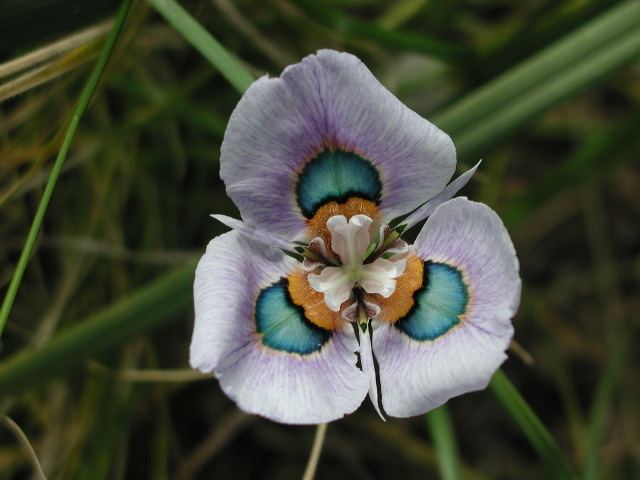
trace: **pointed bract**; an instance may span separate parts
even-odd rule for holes
[[[399,223],[404,226],[405,230],[412,227],[425,219],[433,213],[438,206],[454,197],[455,194],[466,185],[466,184],[475,173],[481,162],[480,160],[476,165],[462,174],[448,185],[439,193],[432,198],[401,222]]]

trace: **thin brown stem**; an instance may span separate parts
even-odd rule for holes
[[[325,438],[328,423],[322,423],[317,426],[313,444],[310,455],[302,480],[313,480],[315,475]]]
[[[2,423],[14,434],[18,441],[27,453],[33,467],[35,478],[42,480],[46,480],[46,477],[42,469],[41,465],[33,448],[26,435],[17,423],[9,417],[5,415],[2,419]]]

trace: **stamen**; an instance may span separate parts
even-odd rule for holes
[[[360,294],[356,295],[353,291],[358,288],[369,294],[380,294],[384,299],[392,295],[396,287],[396,280],[406,269],[406,261],[403,257],[409,246],[385,225],[379,227],[379,240],[371,242],[369,230],[374,221],[366,215],[353,215],[349,220],[343,215],[335,215],[327,220],[327,228],[331,234],[331,250],[327,249],[322,238],[317,237],[310,241],[308,250],[309,254],[303,264],[303,270],[311,272],[321,267],[321,273],[309,273],[308,279],[310,286],[316,291],[324,294],[325,303],[332,310],[336,312],[340,311],[343,303],[350,298],[361,298]],[[342,315],[345,320],[353,322],[356,312],[352,311],[359,302],[355,302],[355,306],[351,305],[345,308]],[[370,302],[362,308],[368,309],[369,318],[373,318],[379,314],[381,308]],[[334,258],[337,263],[329,266],[327,258]],[[376,252],[376,244],[382,246]]]
[[[356,301],[350,305],[343,310],[341,315],[343,319],[347,321],[352,323],[356,321],[358,317],[359,307],[359,303]]]
[[[374,319],[379,315],[381,311],[381,307],[376,304],[377,303],[370,302],[366,300],[362,300],[365,307],[365,312],[368,319]]]
[[[311,252],[321,257],[326,258],[328,254],[327,255],[327,250],[324,241],[321,237],[315,237],[309,242],[308,249]]]

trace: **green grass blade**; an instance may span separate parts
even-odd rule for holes
[[[490,385],[491,389],[505,409],[519,426],[552,474],[552,478],[559,480],[575,479],[574,474],[562,454],[552,436],[540,420],[503,372],[499,369],[494,375]]]
[[[480,74],[488,78],[495,76],[497,72],[505,71],[511,66],[545,48],[564,36],[567,36],[592,20],[620,1],[613,0],[593,0],[568,8],[566,3],[545,0],[538,5],[528,18],[526,23],[511,35],[502,38],[486,52],[482,55],[479,66],[481,70]],[[490,72],[495,72],[491,76]]]
[[[599,52],[605,55],[622,35],[628,32],[640,30],[640,2],[629,1],[612,8],[575,32],[559,40],[540,53],[521,63],[449,107],[437,117],[437,125],[446,131],[460,130],[478,123],[482,119],[491,115],[495,110],[522,95],[528,94],[531,90],[564,72],[571,73],[572,65],[581,61],[586,61]]]
[[[223,75],[239,93],[243,93],[254,80],[253,76],[214,38],[182,7],[173,0],[147,0],[150,5],[164,17],[167,22],[171,25]]]
[[[125,21],[132,4],[134,0],[125,0],[120,8],[113,27],[106,40],[97,62],[83,90],[66,131],[60,150],[54,164],[28,234],[27,239],[0,310],[0,336],[3,331],[10,312],[40,229],[59,175],[81,118],[86,111],[99,82],[103,74],[116,42],[122,30]]]
[[[590,412],[589,419],[589,425],[587,441],[587,449],[584,468],[584,480],[597,480],[601,478],[600,471],[601,444],[607,418],[615,390],[618,385],[624,369],[628,355],[629,345],[628,337],[624,337],[620,344],[615,348],[606,370],[599,383]]]
[[[43,347],[34,351],[24,351],[0,365],[0,395],[14,395],[28,389],[42,385],[47,381],[105,350],[111,347],[121,344],[133,336],[156,327],[189,310],[192,304],[192,288],[194,272],[194,265],[190,264],[160,278],[137,292],[118,301],[56,336]]]
[[[379,18],[377,23],[384,29],[388,30],[397,28],[408,21],[427,5],[428,0],[401,0],[390,5],[386,12]]]
[[[427,423],[434,445],[437,456],[441,480],[458,480],[460,477],[460,471],[454,430],[449,411],[446,405],[440,407],[427,413],[426,418]]]
[[[489,113],[472,127],[466,128],[458,135],[453,134],[458,152],[462,155],[475,153],[509,134],[521,126],[527,121],[544,110],[592,84],[607,74],[640,57],[640,20],[637,29],[629,31],[624,35],[588,56],[582,61],[551,77],[537,87],[533,88],[502,108]],[[640,11],[640,1],[637,5]]]
[[[351,37],[368,39],[378,41],[386,46],[425,53],[446,61],[462,61],[472,57],[472,53],[469,49],[456,44],[410,32],[385,29],[373,23],[348,16],[340,11],[332,8],[325,2],[318,2],[314,0],[298,0],[297,5],[303,7],[306,12],[311,15],[313,20],[317,20],[328,28]]]

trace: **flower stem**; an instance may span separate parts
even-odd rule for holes
[[[318,424],[312,448],[310,455],[302,480],[313,480],[315,475],[320,456],[324,442],[327,427],[327,423]]]

